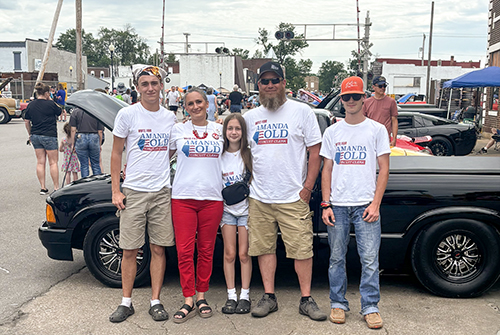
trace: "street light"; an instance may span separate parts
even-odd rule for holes
[[[73,68],[71,65],[69,68],[70,73],[70,77],[72,77],[72,74]]]
[[[113,44],[111,44],[109,45],[109,49],[111,56],[111,70],[112,74],[111,79],[112,77],[112,84],[111,91],[113,94],[114,90],[114,76],[113,59],[113,55],[115,48]]]
[[[222,72],[219,73],[220,77],[220,84],[219,89],[220,91],[222,87],[221,83],[222,77]]]

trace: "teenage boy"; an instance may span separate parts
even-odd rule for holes
[[[378,261],[381,233],[379,208],[388,180],[390,147],[386,129],[383,125],[365,117],[361,111],[364,102],[363,81],[358,77],[349,77],[341,83],[341,99],[346,112],[345,121],[334,124],[325,131],[320,155],[324,157],[322,176],[322,220],[327,226],[329,244],[331,250],[329,270],[331,312],[329,318],[333,323],[345,323],[345,311],[349,311],[349,305],[345,295],[347,287],[346,264],[346,254],[348,250],[350,227],[354,226],[355,233],[362,270],[360,285],[361,303],[361,313],[370,328],[381,328],[383,323],[379,313],[378,304],[380,299],[379,278],[379,265]],[[378,179],[376,172],[377,162],[379,166]]]

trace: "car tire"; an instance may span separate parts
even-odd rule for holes
[[[121,271],[122,249],[118,247],[119,237],[119,219],[114,216],[107,216],[98,220],[91,226],[86,235],[84,240],[83,247],[84,259],[89,270],[95,278],[105,285],[114,288],[119,288],[122,286],[121,277]],[[137,262],[137,272],[134,284],[134,287],[142,286],[150,282],[150,250],[147,243],[138,251]]]
[[[479,296],[495,284],[500,275],[500,236],[496,229],[484,223],[470,219],[448,219],[434,224],[421,231],[413,244],[411,258],[413,270],[416,276],[423,286],[433,293],[444,297],[465,298]]]
[[[429,145],[430,148],[435,156],[450,156],[454,154],[454,152],[453,147],[451,143],[447,138],[441,137],[437,137],[433,138]]]
[[[4,124],[8,123],[11,119],[10,115],[9,114],[5,108],[0,108],[0,124]]]

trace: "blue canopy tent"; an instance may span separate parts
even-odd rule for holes
[[[472,88],[491,87],[500,87],[500,67],[491,66],[486,68],[479,70],[469,72],[454,79],[447,81],[443,84],[443,88],[450,88],[450,94],[448,110],[448,118],[450,113],[451,98],[454,87],[455,88],[474,87]]]
[[[447,81],[443,84],[443,88],[452,88],[475,87],[500,87],[500,67],[491,66],[480,70],[473,71],[460,76],[454,79]]]

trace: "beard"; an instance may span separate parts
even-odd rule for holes
[[[279,89],[278,90],[275,94],[268,94],[264,92],[265,91],[259,93],[260,97],[260,103],[266,108],[271,111],[275,111],[285,103],[287,99],[286,98],[285,90],[284,85],[280,85]]]

